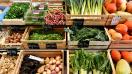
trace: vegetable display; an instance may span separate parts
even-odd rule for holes
[[[84,40],[95,41],[108,41],[108,38],[104,30],[96,28],[90,28],[84,27],[80,29],[77,29],[75,25],[75,28],[74,25],[71,29],[71,31],[73,31],[73,35],[71,32],[71,35],[70,36],[72,41]]]
[[[109,60],[107,56],[107,53],[104,51],[102,51],[92,52],[81,49],[82,50],[77,50],[72,54],[70,54],[70,61],[69,59],[70,63],[69,61],[70,65],[70,74],[103,74],[101,73],[108,74],[112,74],[111,71],[112,73],[111,65]]]
[[[5,39],[5,43],[21,43],[21,39],[23,35],[24,34],[17,32],[15,32],[13,33]]]
[[[127,51],[125,50],[121,51],[116,49],[112,49],[110,53],[114,64],[115,64],[116,74],[131,74],[132,72],[132,67],[131,69],[132,63],[132,52],[131,51]]]
[[[31,11],[28,12],[26,18],[25,17],[26,23],[27,24],[33,24],[37,25],[44,24],[44,19],[43,18],[47,9],[47,5],[43,3],[40,3],[36,5],[37,4],[32,3],[32,4],[31,8],[32,7]],[[35,6],[34,7],[34,5],[35,5]]]
[[[63,63],[62,62],[61,56],[56,56],[55,58],[51,57],[46,57],[45,60],[45,64],[44,64],[40,67],[38,68],[37,73],[50,74],[62,74]]]
[[[15,69],[17,58],[17,56],[12,56],[4,55],[1,57],[5,58],[1,60],[0,63],[0,74],[13,74],[13,73]]]
[[[132,8],[132,1],[122,0],[105,0],[104,5],[105,8],[108,13],[113,14],[115,13],[119,15],[131,15],[132,11],[131,12]]]
[[[43,57],[44,61],[43,63],[39,61],[32,59],[29,58],[30,55],[26,55],[24,58],[23,62],[22,63],[21,70],[20,68],[20,73],[18,74],[62,74],[63,63],[62,60],[61,56],[49,57],[44,58]]]
[[[131,27],[132,21],[127,20],[125,23],[121,24],[116,24],[118,25],[114,28],[116,29],[109,29],[108,31],[111,36],[112,39],[115,40],[132,40],[132,33],[131,35],[132,29],[132,25]]]
[[[75,1],[71,0],[65,0],[67,4],[68,7],[69,5],[69,10],[71,15],[101,15],[102,14],[102,10],[103,2],[105,0],[73,0]]]
[[[63,37],[60,33],[51,31],[47,32],[44,32],[43,34],[42,29],[40,29],[38,30],[35,31],[35,29],[31,35],[30,34],[29,40],[62,40],[63,38]]]
[[[10,9],[7,13],[5,17],[5,19],[19,19],[23,18],[25,14],[29,8],[30,3],[29,5],[29,3],[14,3],[10,8]]]
[[[48,25],[64,25],[65,23],[65,16],[63,12],[61,10],[57,9],[52,9],[54,10],[49,11],[47,15],[45,17],[45,23]]]

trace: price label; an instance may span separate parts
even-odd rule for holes
[[[40,49],[38,44],[36,43],[30,43],[28,44],[29,48],[30,49]]]
[[[13,48],[11,49],[7,49],[7,55],[12,56],[17,56],[17,52],[19,52],[17,50],[19,49]]]
[[[111,25],[115,25],[118,24],[121,18],[120,16],[117,16],[113,17],[111,24]]]
[[[30,59],[35,60],[40,62],[44,62],[44,58],[43,60],[42,58],[30,55],[29,57]]]

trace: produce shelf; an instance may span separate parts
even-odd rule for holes
[[[0,74],[132,74],[132,44],[132,0],[0,0]],[[17,62],[12,62],[13,59]],[[121,62],[121,64],[117,64]]]

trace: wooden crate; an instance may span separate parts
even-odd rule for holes
[[[25,25],[25,23],[24,19],[28,12],[28,11],[32,10],[31,9],[29,4],[29,9],[27,9],[27,13],[26,11],[23,17],[24,18],[18,19],[3,19],[2,24],[5,25]],[[31,3],[29,2],[13,2],[16,3]],[[10,9],[9,8],[9,10],[10,10]]]
[[[11,73],[9,74],[17,74],[15,73],[17,68],[18,68],[17,65],[17,63],[21,62],[20,61],[20,56],[21,52],[16,53],[18,54],[17,57],[16,64],[14,68],[14,71]],[[3,56],[1,58],[0,61],[1,64],[2,60],[4,60],[3,54],[4,56],[7,55],[7,52],[3,52],[1,53],[0,54],[1,55]]]
[[[62,32],[64,36],[63,35],[64,39],[63,40],[28,40],[29,39],[30,32],[35,29],[39,29],[39,28],[33,28],[33,27],[30,27],[26,35],[25,35],[25,38],[22,40],[23,46],[24,49],[44,49],[46,48],[49,49],[52,48],[52,49],[60,49],[60,48],[65,48],[66,47],[66,34],[62,28],[59,29],[59,28],[58,29],[56,28],[56,29],[54,29],[55,31]],[[64,32],[64,33],[63,32]]]
[[[64,54],[63,56],[64,52],[63,50],[21,50],[21,52],[20,57],[21,55],[19,63],[17,64],[17,68],[15,74],[19,74],[22,62],[25,55],[32,55],[43,58],[50,57],[61,56],[63,60],[63,65],[62,74],[64,74],[64,60],[65,62],[64,58]]]
[[[70,65],[69,61],[70,59],[69,55],[73,53],[73,51],[67,50],[67,74],[70,74],[70,70],[69,65],[70,67],[69,63]],[[111,63],[111,59],[109,55],[109,52],[107,55],[109,60],[111,64],[112,70],[112,74],[115,74],[115,72],[113,68],[113,64]],[[95,51],[91,50],[86,50],[92,52],[103,51],[101,50],[93,50]],[[107,51],[108,53],[108,50]]]
[[[21,45],[22,47],[22,43],[5,43],[5,39],[12,33],[11,29],[9,32],[8,30],[8,34],[2,39],[2,48],[14,48],[12,47],[16,48],[19,47],[17,48],[22,48]],[[28,27],[24,30],[23,35],[21,39],[22,40],[25,36],[28,30]]]
[[[109,39],[108,41],[89,41],[89,43],[88,47],[84,47],[84,48],[91,49],[107,49],[109,46],[111,42],[110,39],[110,37],[108,36],[108,31],[107,33],[106,28],[104,28],[104,29],[106,33],[106,35],[107,35]],[[73,49],[78,48],[78,45],[79,41],[71,41],[70,34],[69,32],[67,36],[69,37],[67,37],[68,39],[68,47],[69,49]]]
[[[84,24],[82,25],[100,25],[101,26],[108,25],[110,24],[106,22],[108,22],[108,18],[110,18],[106,15],[74,15],[66,14],[66,25],[73,25],[74,21],[76,24],[76,22],[79,23],[80,22]]]
[[[8,30],[4,30],[4,33],[0,33],[2,34],[0,37],[0,48],[3,48],[2,45],[4,37],[8,35]]]
[[[112,49],[109,49],[108,52],[108,56],[110,59],[111,67],[112,65],[113,74],[116,74],[116,68],[114,67],[116,67],[113,61],[110,53]],[[126,51],[132,51],[131,49],[123,49]],[[117,50],[124,51],[120,49],[119,49],[115,49]]]
[[[118,49],[123,48],[127,48],[125,49],[130,48],[132,48],[132,40],[118,40],[120,41],[113,40],[111,36],[108,32],[108,29],[110,28],[106,28],[106,30],[111,41],[110,47],[109,48],[113,49],[111,48],[115,49],[113,48],[117,49],[116,48]]]
[[[127,20],[132,20],[132,15],[122,14],[118,15],[120,14],[115,15],[117,14],[114,15],[113,13],[113,15],[108,12],[105,7],[104,5],[103,8],[104,14],[108,16],[108,19],[107,24],[111,25],[111,23],[113,19],[114,18],[118,16],[120,17],[120,20],[116,21],[119,23],[119,22],[123,22]],[[117,24],[112,24],[115,25]]]

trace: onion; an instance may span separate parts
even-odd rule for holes
[[[59,67],[56,67],[55,70],[57,72],[61,71],[60,70]]]
[[[62,71],[61,71],[59,72],[58,73],[58,74],[62,74]]]
[[[49,64],[52,64],[52,60],[51,61],[50,59]]]
[[[60,61],[56,61],[56,65],[58,65],[62,63]]]
[[[49,69],[50,68],[50,64],[46,64],[45,69]]]
[[[43,74],[47,74],[44,70]]]
[[[52,59],[52,63],[55,64],[56,62],[55,58],[53,61]]]
[[[61,59],[61,56],[56,56],[56,59],[57,61]]]
[[[50,70],[54,70],[56,66],[57,65],[51,65],[50,68]]]
[[[50,60],[49,57],[45,57],[47,58],[45,60],[46,64],[48,64]]]
[[[56,71],[53,70],[51,73],[52,74],[57,74]]]
[[[47,74],[51,74],[51,70],[48,69],[47,72]]]
[[[63,68],[63,64],[61,64],[58,66],[61,70]]]

